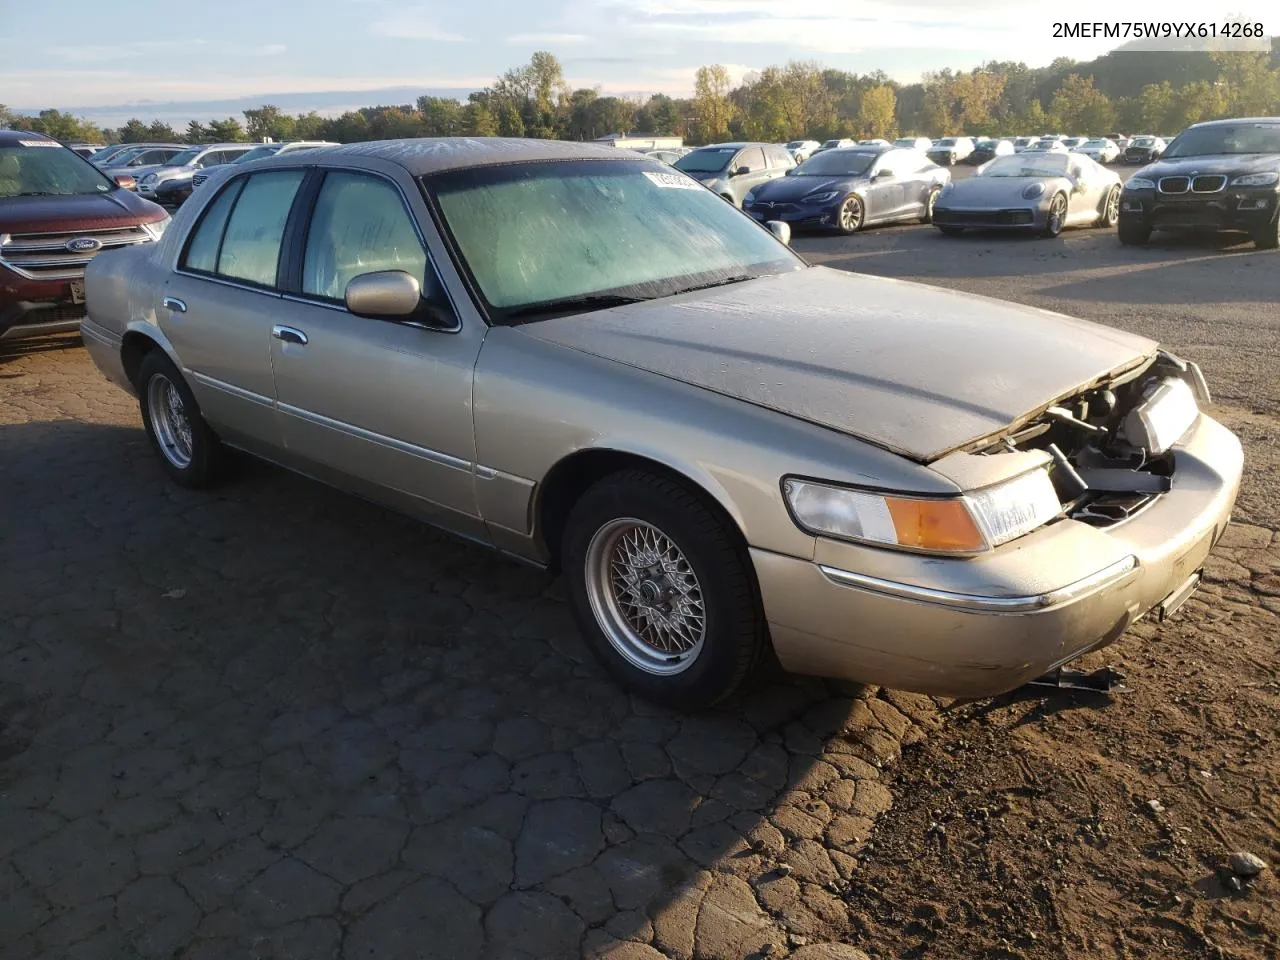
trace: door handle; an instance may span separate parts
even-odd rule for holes
[[[184,301],[178,298],[169,296],[165,296],[162,300],[162,305],[167,309],[173,312],[183,313],[187,313],[187,306]]]
[[[306,345],[309,341],[307,335],[302,331],[294,327],[282,325],[277,325],[272,328],[272,336],[277,339],[287,343],[293,343],[301,345]]]

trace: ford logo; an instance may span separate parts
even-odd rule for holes
[[[65,244],[65,249],[71,252],[82,253],[97,251],[102,247],[102,242],[97,239],[89,237],[80,237],[69,240]]]

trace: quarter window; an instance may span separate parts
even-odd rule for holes
[[[764,155],[759,147],[744,150],[739,154],[736,165],[738,167],[746,167],[748,171],[753,173],[765,169]]]
[[[282,240],[289,211],[305,173],[301,169],[260,173],[229,185],[206,212],[188,246],[184,261],[187,268],[267,287],[276,286]]]
[[[302,289],[304,294],[336,301],[343,300],[348,282],[364,273],[392,270],[402,270],[426,284],[427,256],[399,192],[392,184],[380,178],[345,172],[329,172],[319,192],[309,228],[303,266]]]

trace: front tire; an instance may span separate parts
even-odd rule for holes
[[[1055,238],[1060,235],[1065,224],[1068,205],[1066,195],[1059,192],[1051,199],[1042,234],[1046,238]]]
[[[862,228],[865,217],[865,208],[860,198],[855,195],[850,195],[842,203],[837,213],[837,230],[843,234],[848,235],[856,233]]]
[[[1140,222],[1136,223],[1121,221],[1118,228],[1118,237],[1121,244],[1128,246],[1142,246],[1148,242],[1152,231],[1150,227]]]
[[[1118,222],[1119,218],[1121,191],[1120,186],[1115,186],[1109,191],[1104,203],[1097,225],[1103,228],[1114,228]]]
[[[932,223],[933,211],[937,199],[941,192],[940,186],[935,186],[930,189],[926,199],[924,215],[921,217],[920,222],[925,224]]]
[[[1256,249],[1277,249],[1280,245],[1280,213],[1269,222],[1251,233]]]
[[[704,708],[726,698],[741,684],[768,645],[767,632],[749,559],[736,534],[692,491],[671,479],[643,470],[629,470],[610,475],[589,488],[572,509],[563,535],[562,554],[572,610],[582,634],[598,659],[622,685],[651,700],[682,709]]]
[[[963,228],[955,226],[938,225],[936,223],[935,225],[942,235],[948,237],[959,237],[963,232]]]
[[[189,488],[207,487],[217,479],[223,455],[221,444],[201,415],[195,398],[178,369],[161,350],[157,349],[148,353],[142,361],[135,386],[139,399],[141,416],[153,449],[166,472],[176,483]]]

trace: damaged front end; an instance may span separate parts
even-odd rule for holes
[[[1137,367],[1098,380],[1068,397],[1026,416],[1000,433],[931,465],[970,491],[995,479],[1042,467],[1047,469],[1060,503],[1062,516],[1103,528],[1135,517],[1171,489],[1175,464],[1172,448],[1194,424],[1211,397],[1199,367],[1162,350]]]

